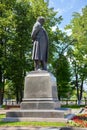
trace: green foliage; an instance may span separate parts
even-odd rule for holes
[[[87,34],[86,36],[87,28],[86,24],[87,20],[87,6],[82,9],[82,13],[81,14],[79,13],[74,13],[70,25],[69,25],[65,28],[71,29],[72,31],[72,35],[70,36],[74,39],[75,39],[74,43],[71,48],[71,51],[69,51],[69,56],[71,60],[73,72],[73,77],[75,77],[75,81],[76,81],[75,85],[77,90],[77,96],[78,100],[81,100],[82,96],[83,87],[83,83],[87,78],[87,72],[86,74],[87,70],[87,47],[86,49],[87,41]]]
[[[38,16],[43,16],[46,18],[46,22],[45,27],[48,32],[49,37],[52,36],[53,35],[52,28],[54,26],[59,23],[62,19],[61,17],[57,18],[55,17],[57,13],[52,8],[48,8],[48,2],[44,2],[44,0],[21,0],[16,1],[14,0],[12,2],[9,0],[3,0],[0,4],[0,10],[1,14],[0,21],[0,39],[1,43],[0,46],[0,50],[2,50],[2,53],[0,57],[1,60],[0,61],[1,68],[3,67],[2,75],[4,75],[4,79],[7,79],[7,81],[12,81],[11,88],[9,84],[5,85],[5,89],[7,92],[9,88],[11,92],[11,94],[15,94],[17,102],[22,100],[23,94],[24,81],[24,77],[26,74],[26,72],[33,70],[33,63],[31,59],[32,48],[31,33],[33,25],[35,22]],[[49,40],[52,45],[52,39],[49,39]],[[52,51],[52,47],[51,45],[51,49]]]
[[[10,98],[15,99],[15,92],[13,86],[13,84],[11,80],[6,80],[5,85],[4,91],[5,91],[4,95],[4,99],[12,99]]]
[[[72,87],[70,81],[71,83],[71,74],[70,65],[68,59],[67,52],[69,49],[72,43],[71,38],[70,38],[57,27],[54,31],[50,32],[52,33],[51,39],[52,37],[52,49],[50,44],[51,56],[49,56],[49,61],[51,62],[52,66],[50,65],[49,64],[49,68],[51,68],[52,72],[56,76],[58,88],[58,93],[59,99],[62,97],[66,97],[70,98],[70,96],[73,91],[72,92]],[[53,70],[52,68],[53,67]]]
[[[71,77],[70,67],[69,63],[67,59],[64,55],[60,55],[58,59],[56,59],[54,63],[55,69],[55,74],[57,79],[58,89],[58,93],[59,99],[63,97],[70,97],[71,92],[72,94],[72,89],[70,85],[70,81],[71,81],[70,77]]]

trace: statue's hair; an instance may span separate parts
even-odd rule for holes
[[[45,18],[43,16],[39,16],[37,19],[37,21],[41,22],[39,21],[41,21],[45,22]]]

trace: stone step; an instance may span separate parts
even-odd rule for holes
[[[10,111],[6,113],[6,117],[31,117],[38,118],[36,117],[41,118],[64,118],[64,112],[60,110],[40,110],[36,109],[38,110],[20,110],[14,111]]]

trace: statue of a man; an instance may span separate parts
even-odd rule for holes
[[[43,25],[45,21],[44,17],[40,16],[42,17],[39,17],[33,27],[32,34],[31,35],[33,42],[33,47],[32,58],[34,61],[35,70],[38,70],[40,67],[40,63],[42,67],[42,70],[47,70],[47,65],[48,51],[48,37],[47,33],[43,27]]]

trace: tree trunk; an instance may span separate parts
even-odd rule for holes
[[[79,97],[79,91],[78,80],[78,75],[76,73],[76,86],[75,84],[77,91],[77,100],[81,99]]]
[[[23,79],[21,75],[20,79],[21,77],[20,81],[19,92],[19,100],[21,103],[23,96]]]
[[[19,101],[19,96],[18,87],[16,87],[16,102],[18,105]]]
[[[2,70],[0,65],[0,105],[4,104],[3,103],[3,88],[2,75]]]
[[[57,83],[58,88],[57,86],[58,98],[60,102],[60,96],[61,94],[60,87]]]
[[[22,90],[23,87],[21,85],[20,94],[20,102],[22,102],[23,94],[23,90],[22,92],[23,88]]]
[[[80,97],[79,90],[78,77],[76,65],[76,61],[75,63],[75,75],[76,81],[75,85],[77,90],[77,99],[78,103],[76,104],[80,105]]]
[[[83,78],[81,83],[80,90],[80,101],[82,99],[82,95],[83,89]]]

